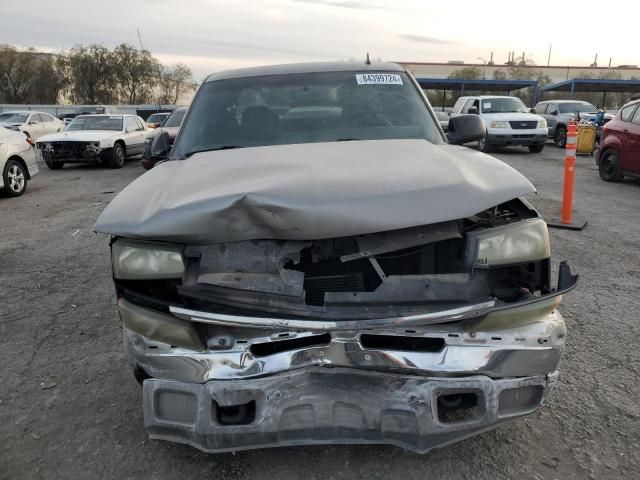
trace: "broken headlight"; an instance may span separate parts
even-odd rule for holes
[[[474,231],[467,234],[467,264],[483,263],[492,266],[516,264],[545,259],[550,257],[550,246],[548,229],[546,224],[541,218],[533,218],[488,229]]]
[[[181,247],[163,244],[135,241],[123,239],[118,239],[112,245],[112,261],[114,278],[126,280],[167,279],[176,278],[181,278],[184,272],[184,264]]]

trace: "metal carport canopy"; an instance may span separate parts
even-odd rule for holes
[[[568,80],[544,86],[541,90],[543,93],[553,91],[576,93],[574,92],[640,92],[640,80],[586,79],[570,79]]]
[[[534,87],[538,86],[537,80],[504,80],[482,79],[460,79],[438,78],[416,77],[417,82],[424,89],[444,90],[475,91],[508,92],[525,88]]]

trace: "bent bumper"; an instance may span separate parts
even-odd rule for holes
[[[422,453],[492,428],[502,421],[531,412],[538,408],[550,393],[557,377],[556,373],[540,376],[494,380],[482,375],[459,378],[435,378],[318,367],[262,378],[237,381],[196,384],[155,379],[144,381],[144,422],[150,438],[184,443],[207,452],[220,452],[281,446],[327,444],[393,444],[415,452]],[[464,408],[453,408],[461,397],[468,403]]]

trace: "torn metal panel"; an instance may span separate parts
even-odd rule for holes
[[[454,238],[462,238],[458,226],[456,222],[445,222],[431,225],[425,225],[418,227],[398,230],[358,236],[355,238],[359,248],[358,253],[340,256],[341,262],[346,262],[360,258],[365,258],[396,251],[416,246],[424,245]]]
[[[256,239],[316,240],[388,231],[466,218],[498,204],[536,191],[530,182],[514,169],[496,159],[463,147],[432,144],[426,141],[411,139],[284,145],[198,153],[186,160],[164,162],[129,185],[104,209],[95,226],[95,231],[131,238],[143,238],[188,244],[231,242]]]

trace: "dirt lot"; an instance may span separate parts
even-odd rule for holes
[[[567,259],[581,278],[578,288],[566,297],[562,309],[570,331],[559,384],[552,399],[541,411],[487,433],[422,456],[385,446],[342,446],[287,448],[208,456],[188,447],[148,440],[142,425],[141,391],[124,360],[110,277],[107,238],[92,233],[93,222],[111,198],[143,171],[135,160],[121,170],[106,170],[85,166],[67,167],[61,171],[41,170],[21,199],[0,199],[0,479],[150,478],[283,479],[329,479],[520,478],[570,479],[597,478],[640,478],[640,328],[638,324],[640,273],[640,224],[637,220],[640,201],[640,180],[629,180],[617,185],[600,181],[592,157],[580,157],[576,169],[576,211],[590,220],[584,232],[552,230],[554,258]],[[549,144],[540,156],[520,149],[506,150],[496,155],[522,172],[538,187],[539,194],[529,199],[548,217],[559,213],[562,177],[562,152]]]

